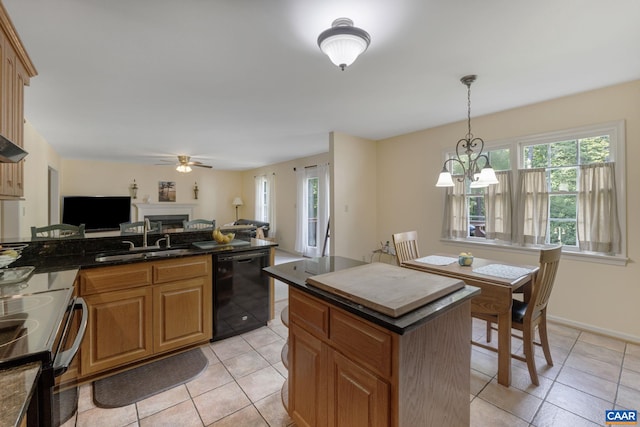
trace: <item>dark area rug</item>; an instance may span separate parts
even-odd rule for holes
[[[192,350],[135,368],[131,370],[103,379],[93,382],[93,389],[94,402],[98,407],[109,408],[122,407],[139,401],[189,381],[201,373],[208,366],[208,361],[200,349],[196,348]]]
[[[73,387],[60,392],[54,393],[53,400],[53,426],[59,426],[67,421],[76,413],[78,405],[78,387]]]

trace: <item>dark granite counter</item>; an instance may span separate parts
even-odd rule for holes
[[[330,256],[331,257],[312,258],[268,267],[263,270],[274,278],[313,296],[331,303],[393,332],[401,335],[431,320],[442,312],[460,304],[480,293],[479,287],[467,286],[461,289],[397,318],[390,317],[344,298],[312,286],[307,285],[306,281],[309,277],[341,270],[366,264],[362,262],[342,257]]]
[[[139,248],[142,244],[142,235],[128,235],[85,239],[53,239],[29,242],[27,247],[23,250],[21,257],[10,267],[35,266],[37,272],[43,272],[63,270],[71,268],[89,268],[138,262],[143,262],[151,259],[116,260],[110,261],[96,261],[96,256],[130,253],[128,246],[124,241],[131,241]],[[182,232],[170,234],[171,244],[171,249],[189,249],[180,253],[153,259],[164,259],[205,254],[222,253],[235,253],[277,246],[277,243],[261,239],[249,238],[243,239],[249,243],[243,246],[217,245],[211,248],[200,249],[192,244],[196,242],[212,241],[211,231],[197,232]],[[150,234],[148,241],[151,246],[164,235]],[[164,241],[161,246],[164,250]]]

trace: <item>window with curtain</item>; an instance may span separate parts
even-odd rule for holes
[[[482,189],[470,189],[468,183],[461,184],[454,180],[455,188],[448,188],[445,197],[445,210],[442,238],[474,240],[480,238],[495,244],[506,243],[513,245],[561,244],[570,251],[622,256],[624,251],[625,222],[619,217],[626,212],[624,194],[620,187],[624,184],[624,121],[521,138],[508,142],[508,147],[497,150],[486,150],[496,171],[499,183]],[[518,169],[510,168],[517,163]]]

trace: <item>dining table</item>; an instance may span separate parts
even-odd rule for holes
[[[458,255],[438,253],[402,262],[400,266],[433,274],[459,279],[469,285],[479,287],[481,291],[480,295],[473,297],[471,301],[471,316],[476,313],[497,315],[498,333],[498,383],[508,387],[511,383],[511,336],[512,316],[511,311],[514,292],[522,292],[524,296],[524,301],[527,301],[539,266],[514,264],[508,262],[474,257],[471,265],[460,265],[458,261]],[[483,347],[487,346],[472,340],[472,343]]]

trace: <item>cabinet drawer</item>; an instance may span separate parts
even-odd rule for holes
[[[318,337],[327,338],[329,327],[329,307],[324,303],[314,298],[307,296],[292,288],[289,289],[289,315],[290,319]]]
[[[348,356],[352,359],[357,360],[379,374],[387,378],[391,376],[391,362],[392,340],[390,334],[350,315],[337,309],[332,308],[330,312],[330,341],[334,344],[335,348]]]
[[[195,256],[193,257],[188,257],[155,262],[153,265],[153,279],[154,283],[162,283],[198,277],[207,276],[211,274],[211,256]]]
[[[152,283],[151,266],[146,263],[135,263],[128,265],[105,267],[83,270],[80,274],[80,290],[82,296],[98,293],[116,290],[125,289],[149,285]]]

